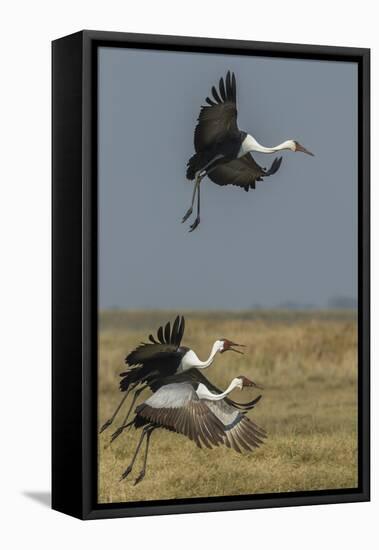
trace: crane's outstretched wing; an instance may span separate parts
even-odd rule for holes
[[[196,152],[203,151],[231,137],[240,135],[237,124],[236,91],[236,80],[233,72],[232,76],[229,70],[225,80],[220,77],[219,86],[219,92],[213,85],[212,90],[213,98],[206,97],[207,106],[202,106],[198,119],[198,123],[195,129],[194,138],[194,146]]]
[[[179,350],[182,338],[184,333],[185,323],[184,317],[177,316],[171,328],[169,321],[164,327],[159,327],[156,337],[150,334],[149,337],[150,343],[143,343],[125,357],[125,363],[131,368],[127,371],[120,374],[122,378],[120,385],[121,391],[126,391],[131,383],[138,382],[143,382],[148,380],[155,376],[164,375],[168,376],[174,374],[183,354]]]
[[[184,317],[177,316],[171,329],[170,321],[164,326],[159,327],[155,338],[151,333],[149,336],[150,343],[143,343],[139,346],[126,357],[125,361],[129,366],[142,364],[153,359],[158,355],[175,352],[179,348],[184,333],[185,323]]]
[[[203,401],[199,399],[191,384],[189,383],[174,383],[163,386],[159,389],[143,403],[136,408],[136,414],[141,417],[153,423],[186,436],[194,441],[200,449],[203,445],[209,448],[223,443],[224,431],[222,422],[216,417]]]
[[[249,153],[242,157],[216,167],[207,174],[210,179],[215,183],[221,186],[228,185],[233,185],[241,187],[248,192],[250,188],[255,190],[256,181],[262,181],[262,178],[275,174],[280,168],[282,161],[282,157],[278,158],[276,157],[268,171],[264,170],[254,159],[250,153]]]
[[[242,450],[251,451],[262,443],[266,436],[265,432],[234,407],[225,402],[225,400],[215,401],[204,399],[199,399],[191,383],[174,383],[163,386],[143,403],[137,407],[135,411],[137,415],[153,423],[186,436],[197,444],[200,448],[204,445],[209,448],[223,444],[234,449],[238,452]]]
[[[266,432],[254,423],[246,416],[224,400],[218,400],[220,401],[202,400],[212,412],[223,424],[224,438],[224,443],[227,447],[232,448],[238,452],[243,452],[240,450],[251,451],[262,444],[265,437],[266,439]]]

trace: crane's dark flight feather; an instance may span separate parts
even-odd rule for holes
[[[228,155],[231,147],[234,149],[239,148],[241,135],[237,125],[236,90],[236,81],[233,73],[232,77],[229,70],[224,81],[222,77],[219,82],[219,91],[213,85],[211,89],[213,98],[207,96],[206,101],[207,105],[201,107],[197,125],[194,134],[194,145],[196,153],[188,160],[187,178],[191,180],[194,179],[196,172],[200,170],[211,161],[219,154]]]
[[[223,78],[220,78],[219,85],[220,94],[222,99],[222,101],[226,101],[227,96],[225,90],[224,82]]]
[[[232,75],[232,96],[235,103],[236,101],[236,80],[234,72]]]
[[[234,448],[237,452],[241,453],[241,448],[247,451],[251,451],[255,448],[261,445],[266,437],[266,432],[260,428],[248,418],[247,418],[243,412],[239,412],[235,407],[228,404],[225,399],[217,401],[204,401],[213,413],[223,424],[224,437],[223,442],[226,446]]]
[[[270,168],[266,171],[256,162],[250,153],[242,157],[233,160],[225,164],[221,164],[209,171],[208,176],[213,182],[220,186],[229,185],[239,186],[245,190],[254,189],[257,181],[262,181],[262,178],[270,176],[276,173],[280,168],[282,161],[281,157],[274,160]]]
[[[162,326],[158,328],[157,335],[159,342],[163,344],[164,342],[165,344],[165,341],[163,335],[163,330]]]
[[[217,90],[213,85],[212,88],[212,93],[214,98],[217,103],[222,103],[222,100],[218,94]]]
[[[165,333],[164,331],[165,340],[166,342],[170,340],[171,332],[171,330],[170,323],[168,322],[165,327]]]

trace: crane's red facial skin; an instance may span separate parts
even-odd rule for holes
[[[295,151],[298,152],[302,152],[311,156],[315,156],[315,155],[300,144],[299,142],[295,141]]]
[[[226,351],[233,351],[240,354],[243,354],[243,352],[233,348],[238,347],[247,347],[241,344],[238,344],[227,339],[224,339],[224,338],[220,340],[223,342],[223,348],[220,352],[220,353],[224,353]]]
[[[257,384],[246,377],[244,376],[239,376],[238,378],[242,380],[242,387],[253,387],[259,389],[264,389],[263,386]]]

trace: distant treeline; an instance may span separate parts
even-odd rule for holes
[[[145,330],[152,330],[152,327],[157,327],[161,324],[174,319],[177,314],[183,314],[187,320],[191,319],[224,320],[258,320],[270,323],[281,322],[292,323],[304,320],[304,321],[323,320],[328,321],[349,320],[356,319],[357,314],[355,310],[346,309],[300,310],[281,309],[271,310],[266,309],[232,310],[187,310],[183,309],[173,310],[114,310],[108,310],[100,311],[99,316],[99,326],[100,330],[106,330],[130,328]]]
[[[277,306],[269,308],[258,303],[252,305],[251,310],[268,310],[270,311],[275,310],[304,311],[325,309],[319,306],[314,304],[288,300],[279,303]],[[357,310],[358,304],[355,298],[344,296],[333,296],[327,302],[326,309],[333,310]]]

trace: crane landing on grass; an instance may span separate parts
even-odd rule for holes
[[[191,232],[200,224],[200,184],[205,175],[219,186],[232,185],[241,187],[246,191],[255,188],[256,181],[262,181],[262,178],[275,174],[281,165],[281,158],[276,158],[267,171],[256,163],[250,152],[271,153],[286,150],[314,155],[295,140],[287,140],[274,147],[266,147],[262,145],[251,135],[237,127],[237,110],[236,81],[234,73],[228,72],[225,79],[221,78],[219,82],[219,91],[213,85],[212,90],[213,98],[206,97],[207,106],[202,106],[194,135],[194,142],[195,154],[189,159],[187,167],[187,178],[195,181],[191,205],[189,209],[184,216],[182,222],[186,221],[192,213],[195,200],[197,194],[197,215],[195,221],[190,227]]]
[[[245,451],[249,452],[260,446],[266,436],[266,432],[249,419],[245,414],[226,401],[228,394],[237,388],[241,390],[246,387],[257,386],[243,375],[234,379],[223,393],[213,393],[202,383],[190,382],[174,383],[163,386],[144,402],[136,408],[135,417],[129,424],[137,429],[143,428],[140,439],[130,464],[121,476],[121,480],[126,479],[132,470],[143,442],[146,437],[146,444],[142,468],[134,483],[138,483],[144,478],[145,474],[151,434],[158,428],[163,428],[184,435],[196,443],[199,448],[206,447],[210,449],[215,446],[224,445],[238,452]],[[259,395],[252,403],[249,410],[261,399]]]

